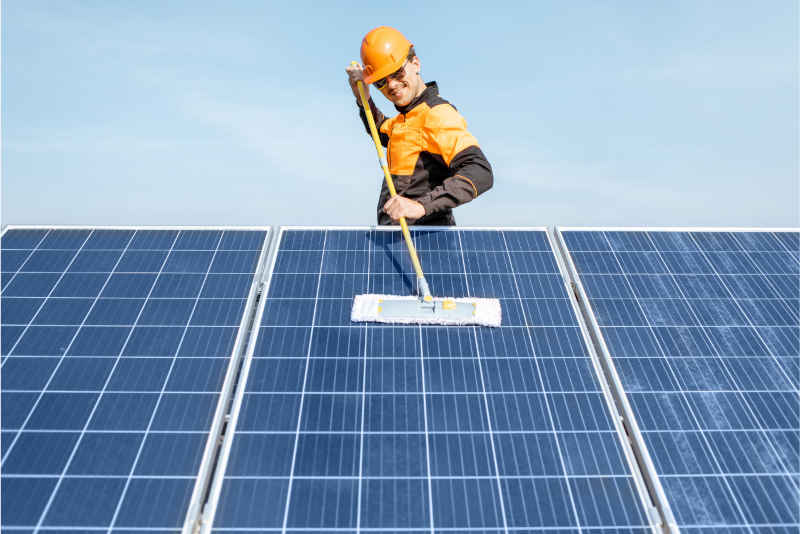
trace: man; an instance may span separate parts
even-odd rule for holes
[[[357,81],[362,80],[369,97],[369,84],[374,84],[395,107],[399,114],[391,118],[384,116],[370,97],[369,103],[383,145],[387,146],[389,168],[399,196],[391,199],[385,181],[378,202],[378,225],[394,224],[401,217],[406,217],[411,225],[455,225],[452,209],[471,200],[491,188],[493,183],[492,169],[476,140],[467,130],[465,121],[452,105],[439,96],[436,82],[425,83],[420,76],[421,65],[412,44],[396,29],[382,26],[372,30],[364,37],[361,47],[362,64],[346,68],[350,85],[359,106],[361,119],[370,132],[358,92]]]

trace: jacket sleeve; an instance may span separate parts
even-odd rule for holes
[[[427,194],[417,199],[424,207],[427,215],[460,205],[470,201],[491,188],[493,184],[493,175],[491,166],[474,137],[467,129],[466,120],[449,104],[434,106],[430,111],[423,130],[423,141],[428,151],[441,156],[448,168],[450,176]]]
[[[381,143],[384,147],[388,146],[389,137],[384,128],[387,119],[385,116],[375,104],[371,96],[368,100],[376,126],[379,132],[379,138]],[[359,110],[359,114],[366,130],[368,135],[371,135],[365,111],[361,105],[360,98],[357,102]]]

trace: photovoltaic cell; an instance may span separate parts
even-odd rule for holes
[[[798,280],[800,269],[797,253],[800,233],[759,231],[637,231],[561,230],[562,235],[627,396],[679,527],[683,530],[740,529],[748,532],[797,529],[800,519],[797,504],[800,500],[800,449],[797,438],[800,428],[800,399],[798,395]]]
[[[184,520],[247,298],[267,231],[198,230],[9,229],[1,239],[3,280],[2,298],[2,531],[108,530],[181,528]]]
[[[246,385],[234,410],[235,432],[229,428],[229,454],[223,460],[214,528],[220,532],[248,529],[271,532],[496,532],[624,528],[627,533],[649,525],[584,339],[545,231],[412,230],[423,265],[435,294],[456,296],[477,295],[502,298],[503,326],[499,328],[375,325],[349,322],[353,296],[370,291],[410,295],[414,276],[400,232],[379,230],[287,229],[282,231],[259,319],[258,334],[241,376]]]

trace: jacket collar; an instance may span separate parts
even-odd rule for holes
[[[415,107],[433,97],[438,96],[438,86],[436,81],[426,82],[426,87],[420,95],[413,100],[407,105],[402,107],[396,106],[395,107],[397,111],[404,114],[406,113]]]

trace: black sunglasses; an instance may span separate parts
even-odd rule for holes
[[[390,79],[399,80],[404,74],[404,70],[408,62],[408,58],[399,69],[385,77],[380,79],[373,82],[373,85],[380,90],[384,88]]]

